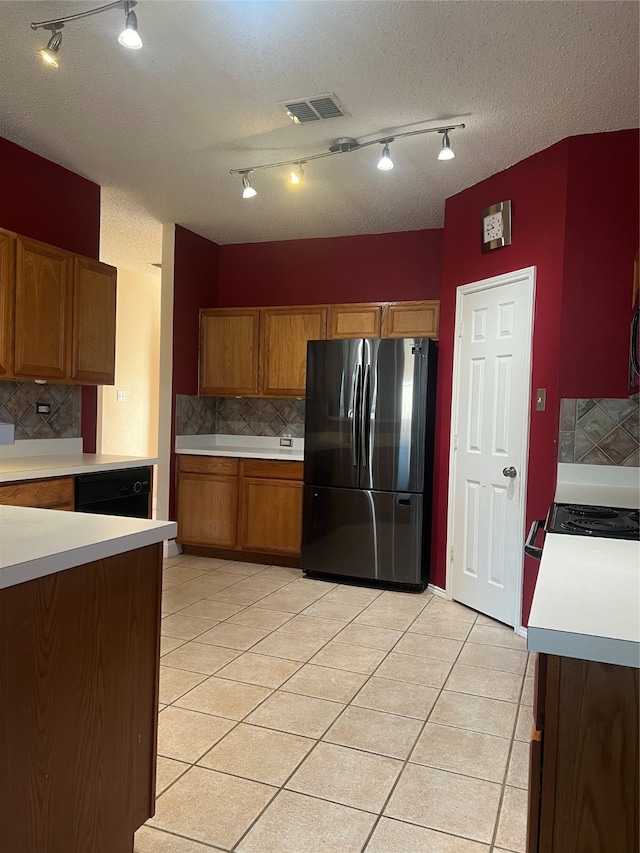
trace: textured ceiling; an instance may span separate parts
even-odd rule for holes
[[[35,52],[47,39],[46,31],[31,32],[29,23],[101,4],[39,0],[35,2],[0,2],[0,23],[3,39],[0,84],[0,134],[104,186],[104,258],[141,271],[159,259],[159,222],[176,222],[221,244],[441,227],[445,198],[569,135],[638,126],[638,4],[634,2],[535,2],[464,0],[261,2],[141,0],[136,9],[144,48],[128,52],[115,41],[125,16],[115,9],[64,27],[59,69],[44,68]],[[401,128],[425,127],[464,121],[468,128],[450,135],[457,159],[443,163],[436,159],[440,138],[436,133],[397,141],[391,149],[396,168],[386,173],[377,170],[378,146],[308,164],[303,186],[290,188],[286,169],[255,172],[252,179],[260,194],[252,200],[241,199],[239,178],[228,170],[322,152],[338,136],[370,138]],[[294,126],[276,102],[335,91],[351,117]]]

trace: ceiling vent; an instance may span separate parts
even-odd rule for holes
[[[288,116],[296,123],[301,123],[338,118],[350,115],[335,94],[331,93],[312,97],[287,100],[279,103],[284,109]]]

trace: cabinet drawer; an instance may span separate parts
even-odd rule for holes
[[[233,457],[190,456],[179,454],[179,472],[184,473],[219,474],[232,476],[238,474],[238,459]]]
[[[247,477],[277,479],[302,481],[303,477],[303,463],[295,461],[264,460],[254,459],[243,460],[243,476]]]
[[[4,505],[41,508],[53,508],[73,510],[74,502],[74,479],[70,477],[60,478],[17,482],[0,486],[0,504]]]

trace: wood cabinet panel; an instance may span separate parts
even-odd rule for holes
[[[382,338],[424,337],[438,337],[439,329],[439,320],[440,300],[429,300],[425,301],[390,303],[383,308],[382,333]]]
[[[273,479],[278,479],[303,480],[303,463],[294,461],[286,461],[255,459],[244,459],[242,463],[242,472],[244,477],[263,477]]]
[[[333,304],[328,306],[327,339],[378,338],[381,334],[382,306],[377,303],[362,303],[360,304]]]
[[[181,472],[178,483],[178,502],[177,511],[179,522],[178,542],[232,548],[236,546],[238,488],[238,477],[210,474],[204,475]]]
[[[0,821],[0,850],[28,853],[131,853],[133,832],[154,813],[160,624],[161,543],[101,560],[0,590],[0,683],[3,689],[0,800],[4,819]]]
[[[71,254],[60,249],[18,236],[16,242],[15,347],[14,375],[19,378],[46,378],[63,380],[67,377],[70,352],[72,313],[71,292],[73,271]]]
[[[640,796],[639,767],[640,716],[639,707],[639,669],[564,657],[541,655],[547,666],[538,669],[538,705],[544,703],[540,761],[540,786],[536,791],[532,777],[529,794],[528,853],[565,853],[570,850],[585,853],[637,853],[640,843],[639,815],[637,805]],[[537,760],[536,746],[532,739],[531,750],[532,763]]]
[[[199,379],[200,393],[209,395],[222,394],[245,396],[257,395],[258,390],[259,356],[259,325],[260,313],[258,309],[207,309],[200,312],[200,366]]]
[[[287,554],[299,554],[301,542],[302,504],[303,485],[299,482],[244,477],[242,481],[241,492],[241,520],[240,547],[249,550]]]
[[[37,480],[22,481],[0,485],[0,504],[13,506],[47,508],[51,509],[74,510],[74,477],[68,477]]]
[[[13,320],[15,289],[15,234],[0,229],[0,378],[12,375],[13,367]]]
[[[71,378],[78,381],[95,384],[113,384],[115,380],[116,302],[117,271],[115,267],[85,258],[75,257],[74,262],[73,299],[73,325]]]
[[[230,476],[234,476],[238,475],[239,463],[238,458],[226,457],[196,456],[191,456],[184,454],[178,454],[180,472],[209,474],[217,474]]]
[[[305,395],[307,341],[312,340],[324,339],[326,335],[326,308],[322,306],[307,306],[298,308],[267,308],[261,310],[260,331],[261,393],[266,396],[277,396],[300,397]]]

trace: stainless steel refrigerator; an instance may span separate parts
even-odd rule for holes
[[[311,341],[308,346],[305,429],[303,525],[301,567],[307,574],[336,576],[356,580],[373,580],[408,588],[423,589],[428,580],[437,343],[427,338]]]

